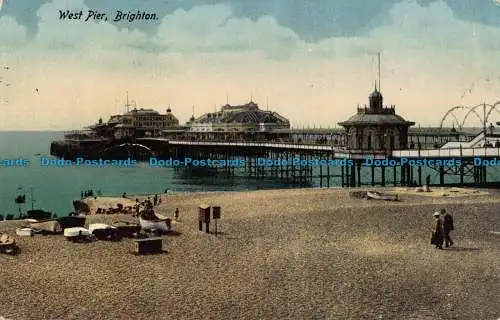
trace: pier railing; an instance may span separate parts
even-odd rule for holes
[[[479,148],[464,148],[434,149],[412,150],[401,150],[393,151],[392,154],[393,157],[402,158],[402,157],[409,158],[442,158],[465,157],[500,157],[500,148],[492,147],[488,147],[486,148],[483,147]]]
[[[248,142],[244,141],[240,142],[226,142],[204,141],[185,141],[173,140],[163,139],[170,144],[181,145],[190,145],[223,146],[248,147],[265,147],[270,148],[293,149],[321,150],[328,151],[332,151],[336,150],[336,147],[330,145],[294,144],[289,143],[267,142]]]
[[[257,147],[295,150],[322,151],[333,153],[336,158],[361,159],[368,158],[383,159],[391,157],[394,158],[442,158],[465,157],[500,157],[500,148],[495,147],[467,148],[432,149],[384,150],[351,150],[341,147],[329,145],[320,145],[271,142],[249,142],[245,141],[237,142],[193,141],[170,140],[162,138],[152,139],[167,141],[172,145],[188,145],[211,146],[244,147]]]

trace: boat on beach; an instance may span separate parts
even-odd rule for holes
[[[124,221],[116,221],[112,223],[112,226],[116,228],[118,233],[120,237],[126,237],[133,238],[138,237],[139,234],[141,230],[141,225]]]
[[[115,241],[120,239],[120,237],[117,228],[113,226],[101,223],[93,223],[95,224],[90,224],[88,230],[90,234],[94,235],[97,239],[102,240]]]
[[[368,200],[373,199],[377,200],[394,201],[398,201],[398,196],[396,195],[386,194],[374,191],[367,191],[366,195]]]
[[[139,214],[139,219],[140,225],[143,230],[150,231],[155,230],[166,233],[172,231],[171,226],[171,219],[156,213],[151,209],[141,211]]]
[[[0,253],[2,253],[14,255],[18,253],[19,252],[19,248],[16,243],[14,238],[11,236],[5,233],[0,233]]]
[[[34,234],[33,229],[31,228],[17,228],[16,230],[16,234],[19,236],[33,236]]]
[[[84,227],[86,222],[86,217],[84,216],[64,216],[66,217],[61,217],[57,219],[62,229],[64,230],[68,228],[77,227]]]
[[[45,211],[40,209],[31,209],[33,210],[28,210],[26,214],[27,218],[31,219],[40,220],[46,220],[51,219],[53,215],[52,212]]]
[[[31,228],[36,232],[55,234],[61,233],[63,230],[61,226],[57,220],[52,219],[50,220],[45,220],[37,221],[29,220],[30,222],[30,228]]]
[[[74,227],[72,228],[68,228],[64,230],[64,235],[68,241],[79,242],[84,241],[88,241],[90,238],[90,231],[82,227]]]

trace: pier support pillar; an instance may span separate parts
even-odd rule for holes
[[[319,174],[320,176],[320,186],[322,189],[323,185],[323,176],[322,171],[322,167],[321,164],[319,168],[320,170]]]
[[[345,186],[344,177],[345,179],[344,175],[345,177],[344,171],[346,167],[342,166],[341,167],[341,184],[343,188]]]
[[[413,186],[413,179],[414,181],[413,172],[413,167],[408,165],[407,168],[407,178],[408,186]]]
[[[381,168],[381,185],[384,186],[385,186],[385,168],[383,165]]]
[[[422,185],[422,167],[420,166],[418,166],[418,183],[421,187]]]
[[[395,167],[392,167],[393,171],[393,182],[394,186],[397,186],[397,166],[393,166]]]
[[[444,166],[440,166],[439,170],[440,174],[440,185],[443,186],[444,184]]]
[[[401,186],[406,186],[406,175],[407,167],[402,165],[401,167],[400,165],[400,170]]]
[[[330,166],[327,166],[327,186],[329,189],[330,185]]]
[[[355,164],[351,166],[350,179],[351,177],[350,182],[350,187],[355,187],[356,185],[356,177],[355,173],[356,169],[356,165]]]
[[[373,166],[371,166],[371,185],[374,186],[375,184],[375,167]]]
[[[460,170],[460,185],[463,186],[464,184],[464,164],[462,163],[459,170]]]
[[[357,162],[357,186],[360,187],[361,187],[361,162],[359,162],[361,161]]]

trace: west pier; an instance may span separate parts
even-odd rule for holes
[[[152,159],[193,159],[193,161],[172,167],[175,172],[186,174],[243,176],[252,179],[274,179],[300,186],[339,187],[383,186],[413,186],[422,185],[496,187],[500,186],[500,136],[492,125],[487,127],[489,118],[499,103],[492,105],[483,104],[469,109],[466,117],[472,114],[477,115],[476,109],[483,108],[482,128],[463,128],[464,121],[456,127],[442,128],[443,121],[456,107],[445,114],[439,128],[412,128],[414,122],[408,121],[396,113],[395,105],[383,106],[383,97],[376,85],[369,97],[369,106],[357,107],[357,112],[347,120],[338,124],[344,128],[324,129],[303,129],[291,128],[288,120],[275,112],[262,110],[252,101],[244,105],[236,106],[224,105],[219,112],[205,114],[197,118],[193,115],[185,127],[179,125],[170,108],[164,116],[150,109],[135,109],[122,116],[113,116],[108,123],[101,122],[91,127],[93,133],[84,135],[76,133],[68,134],[64,140],[52,142],[51,154],[60,158],[73,159],[77,157],[110,159],[133,158],[147,163]],[[206,160],[223,161],[231,165],[199,165]],[[159,128],[146,126],[168,120],[169,125]]]

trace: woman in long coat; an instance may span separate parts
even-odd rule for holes
[[[438,212],[434,213],[434,215],[435,221],[432,235],[431,244],[435,244],[436,248],[443,249],[442,247],[444,240],[444,235],[443,222],[441,218],[440,219],[440,214],[441,213]]]

